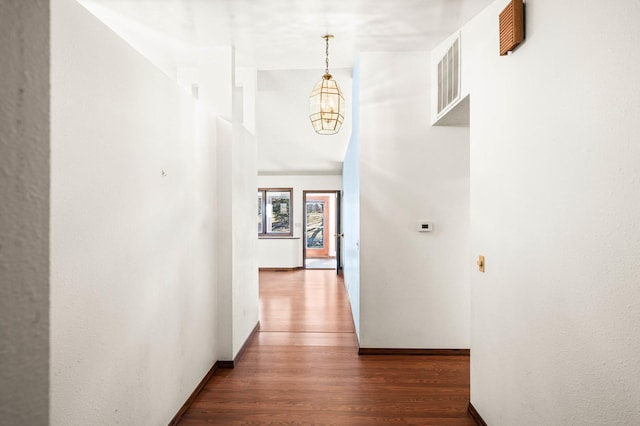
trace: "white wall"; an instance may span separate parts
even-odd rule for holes
[[[235,78],[235,83],[236,87],[242,87],[242,103],[243,107],[242,114],[242,125],[250,134],[255,135],[256,131],[256,106],[257,84],[257,68],[241,67],[236,67]]]
[[[320,67],[316,70],[262,70],[258,72],[257,98],[256,134],[259,138],[258,161],[260,172],[292,175],[313,173],[318,174],[340,174],[345,150],[351,133],[351,100],[349,95],[351,91],[351,69],[336,69],[330,71],[345,96],[346,115],[340,130],[336,135],[319,135],[314,131],[309,118],[309,96],[315,84],[321,80],[324,70]]]
[[[398,348],[469,348],[469,157],[468,128],[436,128],[429,125],[430,85],[430,60],[428,52],[404,52],[400,53],[362,53],[360,60],[360,346],[365,347]],[[417,233],[417,226],[420,220],[433,221],[434,231],[430,233]]]
[[[329,218],[336,218],[337,210],[337,197],[335,194],[331,194],[329,205]],[[333,257],[337,256],[336,238],[329,238],[329,256]],[[333,219],[329,221],[329,235],[332,236],[336,235],[337,231],[337,225],[336,220]]]
[[[244,105],[244,91],[251,91],[250,86],[243,89],[236,88],[234,94],[234,117],[233,128],[234,138],[232,146],[232,201],[231,205],[233,237],[232,242],[233,270],[233,338],[232,353],[234,358],[258,323],[259,319],[258,258],[257,254],[256,209],[257,165],[257,146],[255,137],[243,124],[243,111],[255,109],[255,104]]]
[[[217,358],[217,341],[215,213],[215,128],[211,116],[190,96],[72,0],[54,0],[52,10],[52,74],[51,301],[51,425],[167,424]]]
[[[352,97],[352,134],[345,155],[342,178],[343,191],[342,196],[342,229],[344,236],[341,241],[342,247],[344,281],[349,297],[356,334],[360,337],[360,254],[359,250],[360,242],[360,130],[360,63],[358,58],[354,67]]]
[[[234,359],[258,323],[259,314],[257,234],[255,232],[255,196],[257,184],[257,173],[256,169],[257,151],[255,136],[249,132],[243,124],[243,110],[255,108],[255,104],[247,106],[244,102],[243,88],[235,87],[233,94],[233,118],[231,122],[219,117],[217,127],[217,171],[218,187],[216,200],[218,218],[218,307],[220,319],[218,323],[219,341],[219,360],[230,361]],[[231,61],[228,68],[234,67]]]
[[[303,232],[302,228],[304,207],[303,206],[303,190],[341,190],[341,177],[337,175],[282,176],[278,175],[259,175],[258,180],[258,188],[293,188],[292,208],[293,212],[293,239],[262,239],[258,240],[259,262],[259,267],[268,268],[289,268],[302,267]],[[257,232],[254,214],[253,227]]]
[[[258,294],[257,235],[253,230],[255,223],[254,209],[255,205],[256,172],[255,168],[256,154],[255,138],[239,124],[240,118],[233,117],[236,122],[231,123],[223,119],[218,120],[218,195],[217,199],[218,219],[218,307],[220,320],[218,324],[219,336],[219,360],[232,361],[259,321]],[[238,103],[235,108],[242,108],[242,103]],[[236,101],[242,95],[236,93]]]
[[[296,237],[292,238],[261,238],[258,243],[259,251],[259,268],[293,268],[302,267],[302,242],[301,237]]]
[[[220,319],[233,317],[233,186],[232,180],[233,164],[232,160],[233,146],[233,125],[228,120],[218,117],[216,127],[216,169],[218,186],[216,194],[217,232],[216,236],[217,248],[217,283],[218,315]],[[228,361],[233,360],[233,322],[220,320],[218,324],[218,359]]]
[[[471,193],[472,263],[478,254],[486,255],[486,273],[472,273],[471,401],[489,425],[640,424],[640,302],[640,170],[638,166],[640,123],[640,51],[639,2],[632,1],[615,2],[534,0],[526,2],[526,41],[510,56],[498,57],[498,14],[506,2],[501,0],[463,29],[463,64],[471,75]]]
[[[49,206],[50,164],[49,88],[50,70],[49,64],[50,20],[48,1],[26,2],[19,0],[0,1],[0,52],[2,75],[0,79],[0,424],[23,425],[47,425],[49,417]]]

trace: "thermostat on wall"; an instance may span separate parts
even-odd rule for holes
[[[421,232],[431,232],[433,229],[433,225],[431,222],[425,221],[423,221],[418,224],[418,231]]]

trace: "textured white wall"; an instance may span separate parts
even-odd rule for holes
[[[214,199],[216,194],[214,125],[199,104],[73,0],[54,0],[52,10],[52,72],[51,305],[51,425],[167,424],[217,358],[216,260]]]
[[[259,175],[258,180],[258,188],[293,188],[293,199],[292,203],[293,215],[293,235],[296,239],[281,240],[269,239],[262,239],[258,241],[260,267],[283,267],[290,268],[303,266],[302,261],[303,236],[302,228],[304,207],[303,206],[303,190],[341,190],[341,175],[310,175],[306,176],[298,175]],[[256,212],[253,223],[257,233],[257,226],[255,222]]]
[[[256,168],[257,150],[255,137],[243,125],[243,111],[256,106],[244,104],[243,89],[236,87],[233,94],[233,118],[232,122],[219,118],[217,126],[217,167],[218,185],[217,200],[218,222],[218,267],[219,348],[219,360],[231,361],[235,358],[259,320],[258,267],[258,258],[257,235],[255,231],[255,189],[257,185],[257,172]]]
[[[217,266],[218,298],[218,327],[218,359],[228,361],[233,360],[233,323],[222,318],[233,318],[233,258],[232,245],[233,241],[232,198],[233,193],[232,180],[232,157],[233,131],[232,123],[222,118],[218,118],[216,125],[216,170],[218,186],[216,194],[217,232],[216,237],[217,251],[218,255],[216,259]]]
[[[507,2],[499,1],[463,29],[463,63],[471,77],[471,205],[472,255],[486,255],[486,273],[472,273],[471,401],[490,425],[640,425],[640,218],[640,145],[637,138],[640,133],[640,51],[639,2],[631,1],[616,2],[535,0],[526,2],[527,40],[509,57],[498,56],[498,14]]]
[[[216,123],[216,168],[217,188],[216,197],[217,231],[216,240],[218,256],[216,260],[217,265],[218,293],[218,360],[230,361],[234,358],[233,343],[234,329],[233,320],[233,266],[234,258],[232,248],[232,244],[234,236],[233,221],[233,201],[234,197],[233,170],[233,155],[234,133],[232,121],[233,115],[233,104],[234,52],[232,48],[223,47],[218,49],[218,54],[204,60],[200,69],[201,99],[212,108],[217,108],[218,115]]]
[[[48,1],[34,1],[9,0],[0,2],[0,52],[2,75],[0,79],[0,425],[47,425],[49,417],[49,188],[50,183],[49,90],[50,69],[49,64],[50,21]]]
[[[469,348],[469,128],[437,128],[429,126],[430,60],[428,52],[405,52],[401,53],[363,53],[360,57],[360,335],[361,347],[404,348]],[[435,229],[430,233],[417,232],[417,223],[422,220],[432,221]]]
[[[343,189],[342,204],[342,228],[344,236],[342,244],[344,267],[344,281],[348,292],[355,329],[359,339],[360,331],[360,254],[359,250],[360,240],[360,115],[360,63],[358,59],[353,71],[352,100],[352,134],[345,155],[343,167],[342,182]]]
[[[255,230],[256,220],[257,154],[256,138],[243,125],[243,111],[254,109],[256,104],[250,104],[251,100],[243,96],[245,89],[235,88],[234,93],[232,160],[232,224],[233,288],[232,292],[233,308],[233,356],[235,357],[259,321],[258,258],[258,238]],[[246,106],[245,99],[250,103]],[[247,87],[247,92],[252,89]]]

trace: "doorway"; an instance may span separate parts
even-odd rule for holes
[[[333,269],[340,274],[341,266],[341,259],[340,203],[340,191],[330,190],[332,191],[303,191],[303,264],[305,269]]]

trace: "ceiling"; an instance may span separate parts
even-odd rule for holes
[[[330,44],[330,69],[352,69],[359,52],[382,51],[428,51],[460,27],[493,0],[327,0],[320,1],[298,0],[77,0],[169,75],[175,75],[175,69],[197,65],[199,54],[208,48],[234,45],[236,66],[255,68],[259,71],[294,70],[316,70],[318,80],[324,69],[324,41],[320,37],[328,32],[336,36]],[[283,164],[281,158],[269,157],[285,149],[288,153],[287,161],[306,159],[304,168],[317,172],[332,163],[331,172],[338,172],[335,159],[343,156],[349,136],[347,129],[335,136],[322,136],[323,149],[316,149],[317,165],[308,159],[309,135],[307,131],[282,138],[282,134],[269,134],[273,131],[282,132],[283,127],[260,130],[260,105],[256,114],[260,170],[267,163],[272,167],[277,163],[283,172],[290,170],[302,171],[299,164]],[[284,98],[300,94],[284,90],[280,93]],[[276,144],[285,138],[290,142],[283,147]],[[338,142],[327,143],[328,138],[338,138]],[[310,92],[316,78],[308,82]],[[258,77],[258,98],[262,88]],[[344,94],[350,99],[350,91]]]

